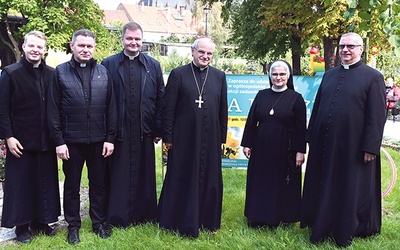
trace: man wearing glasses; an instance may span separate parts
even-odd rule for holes
[[[385,120],[385,86],[382,74],[362,62],[363,42],[362,38],[356,33],[349,33],[342,35],[339,44],[339,52],[341,59],[341,65],[325,73],[316,97],[314,106],[310,120],[306,139],[309,144],[309,156],[306,171],[302,205],[301,227],[312,227],[311,242],[316,243],[327,238],[332,238],[338,246],[347,246],[351,244],[354,237],[364,237],[378,234],[381,228],[380,155],[380,148]]]
[[[212,233],[220,228],[221,219],[222,197],[221,144],[226,141],[227,119],[227,90],[225,73],[209,65],[213,56],[215,45],[209,37],[201,37],[196,40],[192,46],[193,61],[189,64],[173,69],[169,77],[166,89],[163,110],[163,142],[168,149],[168,165],[159,205],[159,220],[161,229],[176,230],[181,235],[197,238],[201,227]]]

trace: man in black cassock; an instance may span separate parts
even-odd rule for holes
[[[110,226],[126,227],[133,224],[157,220],[157,203],[155,169],[155,153],[154,144],[161,140],[161,119],[162,103],[164,92],[164,84],[162,71],[159,62],[153,58],[140,52],[142,46],[143,32],[141,26],[133,21],[124,25],[122,32],[122,43],[124,47],[123,51],[105,59],[102,63],[109,71],[113,80],[117,104],[118,122],[117,139],[114,153],[110,160],[110,190],[107,221]]]
[[[382,74],[366,65],[360,60],[363,49],[363,40],[357,33],[349,33],[342,35],[339,44],[339,49],[342,65],[326,72],[318,91],[310,120],[306,139],[309,144],[309,154],[305,177],[305,181],[302,204],[301,227],[312,227],[311,242],[315,243],[331,237],[338,246],[346,246],[351,244],[353,238],[371,236],[380,232],[381,224],[381,182],[380,149],[385,120],[385,86]]]
[[[220,228],[223,187],[221,165],[221,144],[226,141],[227,121],[227,90],[225,73],[210,66],[215,47],[211,39],[206,37],[201,37],[195,41],[192,47],[193,61],[189,64],[174,69],[169,76],[164,100],[163,117],[163,141],[168,149],[168,159],[166,176],[162,190],[159,205],[159,223],[161,228],[176,231],[183,236],[198,238],[199,229],[203,228],[212,232]]]
[[[51,141],[47,124],[46,105],[48,87],[51,75],[54,69],[46,65],[42,58],[46,51],[46,37],[41,31],[32,31],[25,35],[23,46],[24,56],[20,62],[5,67],[0,78],[0,138],[5,138],[7,142],[7,150],[3,209],[2,214],[2,226],[11,228],[16,226],[17,242],[29,243],[31,239],[31,229],[34,233],[41,232],[50,236],[55,235],[55,230],[47,224],[56,222],[60,213],[60,203],[57,160],[55,146]]]

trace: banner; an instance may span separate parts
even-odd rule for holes
[[[228,94],[228,128],[226,144],[223,145],[222,162],[222,167],[233,168],[247,168],[247,159],[244,155],[240,144],[244,128],[249,110],[254,99],[260,89],[270,88],[268,75],[226,75]],[[307,115],[307,121],[310,117],[315,97],[322,78],[322,76],[313,77],[309,76],[293,76],[295,90],[301,94],[305,100]]]

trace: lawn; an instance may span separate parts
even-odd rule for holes
[[[327,242],[317,245],[310,244],[309,239],[310,231],[306,229],[300,229],[298,223],[292,226],[280,227],[274,230],[266,229],[254,229],[248,228],[243,214],[245,195],[245,188],[246,170],[223,169],[224,187],[224,195],[222,221],[221,229],[214,235],[210,235],[205,232],[201,233],[198,239],[189,239],[178,236],[173,233],[160,230],[157,224],[147,224],[130,227],[124,230],[115,228],[110,239],[102,239],[91,233],[91,223],[88,218],[84,219],[81,231],[81,243],[75,247],[67,244],[65,240],[67,232],[65,228],[59,230],[56,236],[51,238],[43,236],[36,237],[31,244],[24,245],[12,243],[6,249],[117,249],[189,249],[193,250],[198,249],[225,249],[229,250],[240,249],[337,249],[332,242]],[[365,239],[356,239],[348,249],[399,249],[400,241],[400,210],[399,206],[400,194],[400,186],[399,182],[383,200],[383,220],[382,233],[377,236]],[[382,154],[382,193],[388,187],[391,179],[391,169],[388,161]],[[397,164],[400,165],[400,153],[387,147],[388,152]],[[157,164],[157,188],[159,193],[162,185],[161,165]],[[87,186],[87,181],[82,183]]]

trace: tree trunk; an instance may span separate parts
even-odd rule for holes
[[[293,41],[292,52],[292,59],[293,75],[301,75],[301,57],[299,49],[301,49],[301,37],[298,36],[294,34],[292,37]]]
[[[269,67],[268,63],[264,62],[259,63],[261,64],[263,70],[263,74],[267,75],[268,73],[269,68],[268,65]]]
[[[15,39],[12,34],[12,33],[8,19],[7,14],[7,13],[2,15],[2,21],[3,21],[5,25],[6,31],[9,41],[9,42],[7,41],[3,38],[1,38],[2,42],[8,47],[10,48],[14,55],[15,61],[15,62],[19,62],[20,61],[22,56],[22,52],[20,51],[18,42]]]
[[[324,50],[324,55],[325,67],[325,71],[329,70],[329,69],[333,68],[338,65],[338,56],[334,53],[338,51],[334,49],[338,48],[337,47],[337,39],[333,39],[326,37],[323,38]]]

